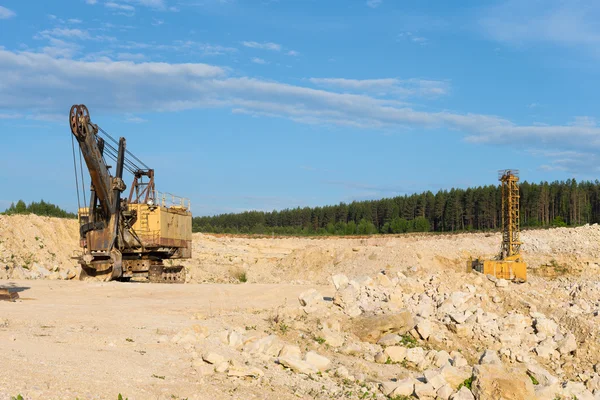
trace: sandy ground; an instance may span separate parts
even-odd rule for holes
[[[256,317],[257,313],[271,310],[286,303],[295,302],[299,294],[308,287],[287,285],[170,285],[131,283],[87,283],[71,281],[4,281],[0,286],[19,291],[21,302],[0,302],[0,343],[1,364],[0,373],[0,399],[7,399],[20,393],[30,399],[116,399],[119,393],[130,399],[202,399],[239,398],[208,384],[191,369],[183,348],[170,342],[158,343],[161,336],[170,338],[177,332],[196,323],[212,328],[234,320],[239,324]]]

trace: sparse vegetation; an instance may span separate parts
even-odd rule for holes
[[[470,390],[472,389],[473,376],[471,376],[458,386],[457,390],[460,390],[463,386]]]
[[[534,385],[539,385],[539,381],[531,374],[528,373],[528,377],[529,376],[531,380]]]
[[[417,346],[417,340],[411,335],[407,333],[401,336],[401,341],[400,343],[405,347],[409,348],[413,348]]]
[[[317,343],[322,344],[324,344],[326,341],[327,340],[321,337],[315,337],[314,339]]]

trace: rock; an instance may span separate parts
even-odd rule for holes
[[[223,361],[225,362],[222,362],[215,367],[215,371],[219,373],[223,373],[227,371],[228,370],[230,365],[229,364],[227,361]]]
[[[244,365],[237,362],[232,362],[227,371],[227,375],[230,377],[248,377],[257,378],[262,376],[265,374],[258,368],[248,367]]]
[[[437,393],[436,393],[438,398],[442,400],[448,400],[453,393],[454,391],[450,385],[446,383],[442,387],[438,389]]]
[[[570,381],[566,383],[563,389],[563,395],[570,399],[585,400],[594,400],[595,398],[593,394],[586,389],[585,385],[581,382],[574,382]]]
[[[472,385],[472,391],[474,396],[479,399],[496,399],[511,400],[534,399],[536,398],[535,390],[532,382],[524,369],[520,367],[505,367],[501,365],[491,364],[474,366],[474,379]]]
[[[473,335],[473,328],[471,325],[465,324],[460,324],[450,323],[447,327],[451,332],[455,333],[458,337],[465,338],[471,338]]]
[[[416,348],[411,348],[407,350],[405,359],[409,362],[415,365],[418,365],[422,363],[425,358],[425,353],[423,348],[419,347],[414,347]]]
[[[495,284],[497,288],[498,287],[501,288],[508,287],[509,282],[507,280],[503,279],[498,279]]]
[[[372,278],[368,276],[364,275],[366,276],[360,276],[355,278],[348,283],[358,289],[362,287],[368,287],[373,286],[374,282]]]
[[[383,336],[378,340],[377,344],[384,346],[392,346],[397,344],[401,341],[401,337],[397,334],[388,334]]]
[[[229,332],[228,337],[228,345],[236,349],[241,349],[244,343],[244,336],[233,330]]]
[[[424,399],[428,398],[435,399],[437,392],[433,386],[431,385],[432,384],[419,382],[417,381],[415,384],[414,388],[414,392],[418,399]]]
[[[383,352],[378,352],[374,357],[374,361],[379,364],[385,364],[387,361],[389,356]]]
[[[426,383],[431,384],[436,391],[447,383],[444,378],[440,371],[436,370],[427,370],[425,371],[424,372],[424,377],[426,381]]]
[[[343,366],[341,366],[337,368],[335,372],[335,375],[340,378],[348,378],[349,376],[349,372],[347,368]]]
[[[225,357],[219,354],[211,352],[210,352],[203,355],[202,358],[205,362],[210,363],[208,364],[218,365],[226,361]]]
[[[560,342],[558,347],[558,351],[563,355],[569,354],[577,349],[577,344],[575,336],[571,333],[570,332],[566,335],[565,339]]]
[[[332,281],[336,290],[339,290],[344,288],[349,285],[349,280],[346,275],[342,274],[332,275]]]
[[[441,350],[435,354],[432,360],[433,364],[434,365],[439,368],[440,368],[446,365],[451,365],[451,358],[449,354],[444,350]]]
[[[364,316],[355,318],[352,322],[352,332],[358,336],[362,342],[376,343],[383,336],[389,333],[394,333],[403,334],[414,328],[414,321],[411,313],[407,310],[402,310],[397,313],[371,316]]]
[[[463,386],[459,391],[450,397],[450,400],[475,400],[475,398],[472,392],[467,388]],[[488,399],[481,396],[481,400],[483,400]],[[489,400],[492,400],[492,398],[489,398]]]
[[[306,354],[305,359],[306,362],[312,365],[320,371],[322,372],[328,369],[331,363],[331,361],[327,358],[315,352],[311,351]]]
[[[325,341],[326,344],[333,347],[341,347],[344,343],[345,340],[343,336],[339,333],[334,332],[328,329],[324,329],[321,334],[321,336]]]
[[[300,294],[298,298],[301,306],[306,307],[304,306],[314,305],[318,303],[323,301],[323,296],[315,289],[310,289]]]
[[[528,374],[533,377],[538,381],[540,386],[550,386],[555,384],[559,382],[557,378],[551,375],[547,370],[540,366],[536,364],[527,364],[526,366]]]
[[[431,334],[433,329],[431,321],[427,319],[424,319],[416,325],[416,329],[419,335],[423,340],[427,340]]]
[[[387,381],[379,384],[379,388],[382,393],[386,396],[390,396],[393,392],[398,386],[398,382],[396,381]]]
[[[392,362],[398,363],[402,362],[405,358],[407,353],[407,348],[399,346],[390,346],[385,349],[384,352],[386,356],[386,358],[389,357]]]
[[[341,353],[347,355],[357,355],[361,353],[362,349],[360,345],[355,343],[350,343],[352,344],[349,344],[345,347],[341,349]]]
[[[459,367],[451,366],[447,365],[440,369],[440,373],[446,382],[452,386],[450,387],[456,388],[466,380],[472,376],[472,368],[467,366]]]
[[[600,393],[600,377],[598,374],[594,374],[594,376],[593,376],[585,382],[586,388],[590,391],[594,393]]]
[[[394,286],[389,278],[385,274],[381,273],[379,273],[376,277],[376,282],[380,285],[384,287],[392,287]]]
[[[343,309],[345,309],[356,303],[356,300],[359,294],[359,289],[357,289],[353,286],[347,285],[336,292],[333,299],[333,303]]]
[[[315,366],[307,362],[293,357],[289,357],[285,356],[286,357],[279,357],[277,361],[280,364],[298,373],[308,374],[315,373],[319,371]]]
[[[479,364],[490,364],[501,365],[502,363],[496,351],[491,350],[487,348],[482,355],[479,360]]]
[[[493,296],[492,298],[492,302],[498,304],[496,303],[500,303],[502,301],[501,297],[497,296]]]
[[[268,355],[272,357],[277,357],[280,353],[284,346],[283,344],[276,335],[270,335],[263,338],[247,343],[244,347],[244,351],[253,354],[264,354]]]
[[[20,280],[29,279],[29,275],[28,271],[21,267],[17,266],[12,269],[11,278],[12,279],[16,280]]]
[[[298,346],[286,344],[282,348],[278,355],[278,357],[290,357],[294,358],[301,359],[301,351],[299,347]]]
[[[536,318],[534,325],[537,333],[542,333],[548,336],[552,337],[556,334],[558,330],[558,326],[553,320],[543,317],[541,318]]]
[[[390,397],[393,398],[404,396],[411,396],[414,392],[416,380],[413,378],[407,378],[397,382],[397,386],[391,394]]]

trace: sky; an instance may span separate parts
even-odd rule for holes
[[[21,198],[27,202],[45,200],[75,212],[77,204],[68,113],[72,104],[86,104],[93,121],[114,137],[126,136],[128,149],[156,171],[157,189],[191,199],[193,215],[314,206],[497,183],[497,169],[519,168],[521,179],[534,182],[569,179],[594,180],[599,176],[600,128],[596,120],[600,79],[600,2],[588,0],[421,1],[417,0],[111,0],[0,1],[0,211]]]

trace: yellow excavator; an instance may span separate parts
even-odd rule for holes
[[[192,226],[192,214],[189,200],[155,191],[154,171],[126,149],[126,140],[122,137],[117,141],[90,120],[89,111],[85,105],[73,105],[70,111],[69,120],[72,134],[74,166],[77,186],[78,202],[83,197],[84,208],[79,204],[79,216],[81,252],[75,257],[81,266],[81,279],[108,280],[128,280],[134,278],[152,282],[179,283],[185,282],[185,268],[173,264],[170,260],[191,258]],[[134,179],[128,197],[121,195],[127,189],[122,177],[127,170]],[[90,192],[84,187],[83,158],[91,180]],[[106,160],[115,161],[114,175]],[[75,140],[79,148],[79,172],[77,162]],[[89,204],[86,200],[89,192]]]
[[[520,198],[518,185],[519,179],[519,170],[508,169],[499,171],[499,180],[501,183],[502,205],[501,215],[502,217],[502,241],[500,254],[495,259],[487,260],[469,260],[468,265],[468,269],[474,269],[485,274],[492,275],[500,279],[504,279],[523,282],[527,280],[527,264],[524,260],[520,252],[522,243],[520,240],[520,213],[519,202]]]

